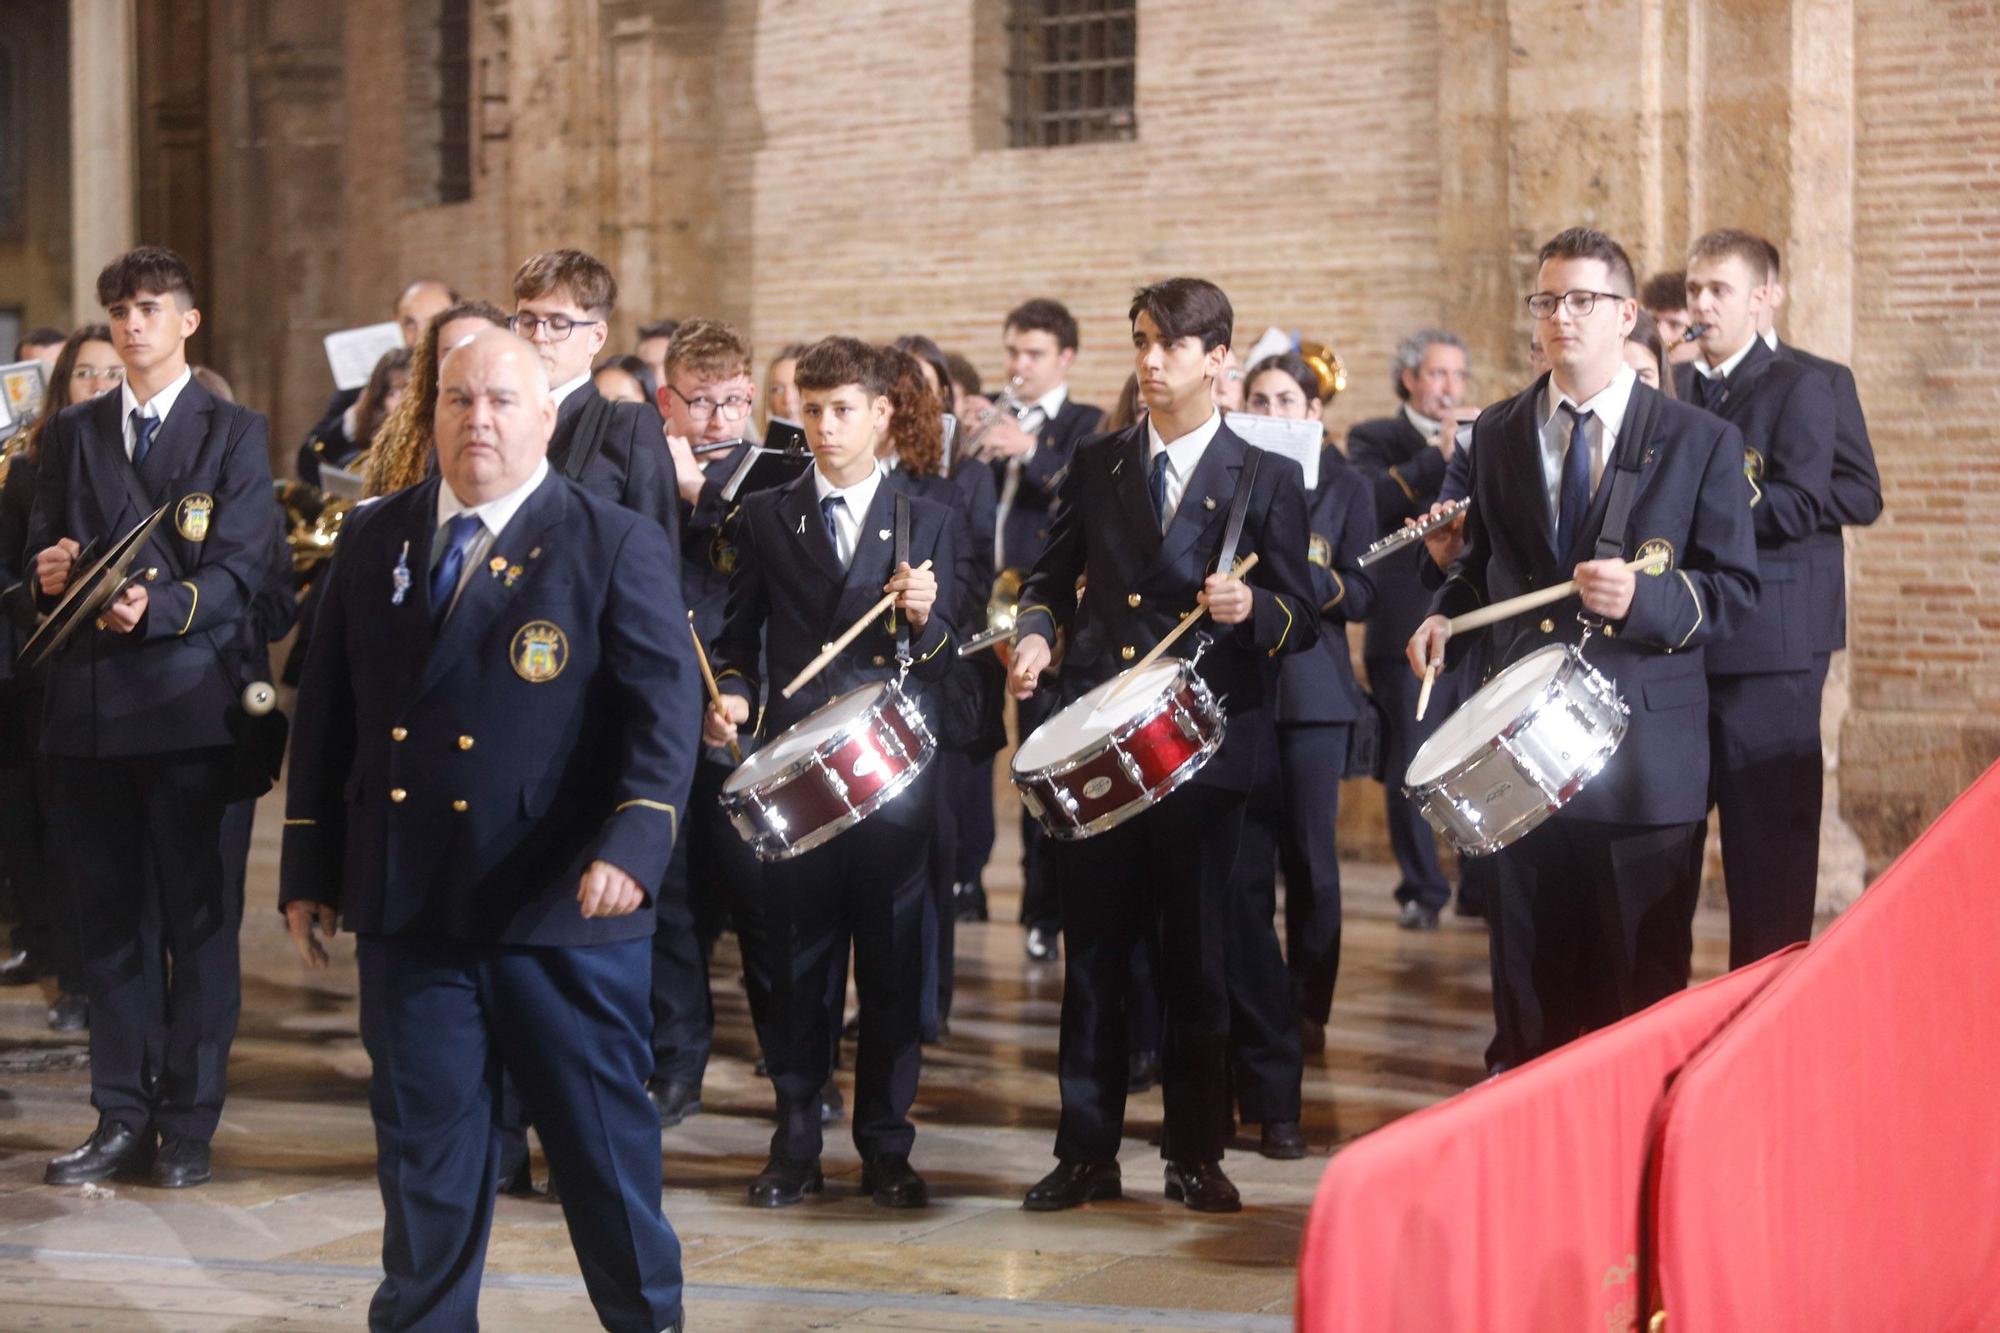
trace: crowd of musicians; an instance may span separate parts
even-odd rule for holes
[[[597,1312],[609,1329],[679,1326],[679,1244],[661,1212],[660,1131],[698,1113],[714,1028],[711,946],[733,929],[777,1124],[748,1202],[775,1208],[821,1192],[825,1127],[847,1116],[869,1194],[888,1209],[927,1203],[912,1115],[925,1045],[949,1038],[955,923],[985,918],[997,755],[1133,664],[1199,609],[1198,629],[1176,645],[1227,713],[1225,738],[1189,780],[1095,837],[1053,837],[1021,810],[1024,949],[1063,970],[1055,1165],[1023,1197],[1038,1212],[1118,1197],[1127,1095],[1161,1085],[1166,1197],[1205,1212],[1241,1207],[1221,1160],[1240,1119],[1268,1157],[1301,1158],[1301,1063],[1324,1048],[1341,947],[1337,804],[1342,777],[1382,778],[1404,928],[1436,928],[1453,886],[1402,775],[1437,725],[1488,678],[1542,646],[1580,643],[1629,709],[1629,731],[1603,771],[1524,838],[1460,865],[1456,911],[1489,921],[1498,1073],[1685,986],[1709,809],[1719,810],[1733,967],[1809,936],[1820,816],[1819,692],[1844,632],[1842,529],[1874,520],[1881,494],[1851,373],[1778,340],[1779,253],[1754,234],[1717,230],[1644,286],[1614,239],[1572,228],[1545,244],[1526,300],[1536,377],[1475,407],[1466,343],[1437,328],[1404,338],[1390,368],[1399,409],[1324,444],[1311,490],[1298,461],[1245,444],[1235,413],[1317,420],[1338,388],[1323,359],[1280,350],[1242,366],[1228,295],[1193,276],[1141,285],[1128,306],[1132,375],[1109,413],[1071,396],[1078,323],[1058,300],[1029,299],[996,322],[1007,388],[986,396],[968,359],[916,334],[882,345],[836,334],[757,361],[743,333],[712,317],[643,325],[633,356],[606,355],[618,287],[603,262],[573,249],[528,258],[499,304],[417,280],[396,301],[404,341],[361,389],[337,394],[299,453],[294,500],[338,474],[364,480],[326,559],[298,589],[264,421],[186,361],[204,314],[187,264],[156,246],[118,256],[97,281],[105,319],[55,341],[46,412],[7,456],[0,549],[16,646],[71,596],[113,592],[57,649],[7,682],[5,866],[20,919],[0,981],[57,980],[56,1026],[88,1026],[94,1131],[46,1168],[53,1185],[129,1177],[173,1188],[205,1183],[239,1008],[238,949],[252,809],[286,757],[280,908],[302,959],[320,967],[351,931],[386,1217],[375,1328],[469,1326],[497,1192],[529,1189],[527,1131],[539,1136]],[[761,860],[718,800],[742,760],[850,691],[892,680],[923,714],[937,755],[902,793],[827,842]],[[1574,579],[1566,600],[1457,635],[1452,616]],[[1469,508],[1386,558],[1362,563],[1369,545],[1461,498]],[[290,634],[291,726],[253,700]],[[996,648],[960,653],[1000,588],[1014,622]],[[96,574],[101,554],[152,517],[122,588]],[[811,454],[767,475],[760,441],[790,432]],[[1350,665],[1347,627],[1361,625],[1366,689]],[[852,1105],[832,1076],[851,1037]]]

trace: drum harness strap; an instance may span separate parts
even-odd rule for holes
[[[1245,451],[1245,459],[1237,486],[1231,500],[1215,571],[1226,574],[1234,568],[1255,478],[1263,451],[1250,445]],[[1213,638],[1204,630],[1197,635],[1197,649],[1191,661],[1198,662],[1206,648],[1212,644]]]
[[[1634,386],[1612,461],[1613,470],[1604,520],[1593,551],[1593,559],[1623,559],[1625,535],[1636,493],[1642,460],[1642,450],[1658,413],[1659,394],[1641,383]],[[1603,623],[1602,618],[1580,609],[1576,617],[1585,630],[1577,646],[1579,653],[1592,634]]]
[[[892,572],[908,563],[910,554],[909,545],[910,506],[907,496],[899,492],[894,496],[894,565]],[[907,618],[891,611],[895,640],[895,654],[898,665],[897,683],[900,688],[912,665],[912,661]]]
[[[584,472],[600,453],[609,429],[610,403],[594,392],[580,410],[576,429],[571,438],[570,448],[559,469],[569,480],[580,482]]]

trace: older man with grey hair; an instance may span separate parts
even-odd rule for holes
[[[1432,597],[1422,582],[1419,563],[1427,558],[1420,548],[1394,554],[1375,568],[1377,596],[1367,623],[1364,652],[1371,688],[1384,716],[1383,755],[1388,835],[1401,877],[1394,894],[1401,905],[1400,925],[1407,929],[1434,929],[1452,892],[1439,862],[1434,836],[1413,802],[1402,794],[1401,778],[1412,756],[1455,703],[1453,681],[1440,681],[1423,723],[1415,719],[1416,693],[1402,653]],[[1439,497],[1470,375],[1469,349],[1459,334],[1425,327],[1399,341],[1391,365],[1393,388],[1402,406],[1391,416],[1355,424],[1347,436],[1347,455],[1373,486],[1379,536],[1401,527],[1408,518],[1423,515]],[[1468,900],[1460,910],[1477,910]]]

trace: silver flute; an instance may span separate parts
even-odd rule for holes
[[[1472,500],[1468,497],[1447,504],[1434,514],[1420,519],[1412,526],[1406,526],[1383,537],[1371,544],[1357,562],[1359,566],[1366,567],[1418,541],[1452,522],[1469,510]]]

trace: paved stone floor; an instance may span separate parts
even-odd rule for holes
[[[754,1075],[746,1005],[733,981],[718,985],[721,1029],[700,1115],[662,1135],[666,1211],[683,1242],[693,1329],[1107,1330],[1146,1328],[1288,1329],[1298,1236],[1328,1150],[1474,1083],[1489,1031],[1484,927],[1448,916],[1437,933],[1396,930],[1385,866],[1347,867],[1345,952],[1327,1052],[1305,1069],[1306,1130],[1316,1154],[1303,1162],[1267,1162],[1243,1141],[1226,1162],[1247,1203],[1238,1216],[1200,1217],[1162,1199],[1157,1152],[1145,1143],[1162,1114],[1157,1090],[1133,1099],[1122,1158],[1128,1198],[1066,1214],[1029,1216],[1019,1196],[1047,1168],[1058,1106],[1054,1070],[1061,967],[1025,962],[1013,918],[1018,880],[1011,841],[998,850],[990,880],[996,922],[959,929],[960,987],[950,1040],[926,1052],[914,1160],[931,1182],[934,1204],[919,1213],[887,1213],[856,1194],[860,1164],[844,1135],[829,1137],[825,1196],[777,1213],[747,1207],[742,1190],[766,1154],[770,1092]],[[381,1230],[350,941],[339,943],[335,970],[308,978],[293,956],[274,912],[278,808],[267,799],[251,861],[249,916],[243,931],[244,1008],[211,1186],[178,1194],[121,1184],[105,1192],[42,1185],[44,1159],[79,1142],[91,1127],[82,1044],[47,1033],[35,988],[0,990],[0,1329],[352,1329],[364,1326]],[[484,1327],[553,1333],[596,1327],[556,1204],[502,1199],[490,1249],[481,1313]],[[1706,909],[1697,925],[1697,974],[1710,976],[1722,966],[1722,920]],[[734,951],[725,941],[716,976],[733,978]]]

